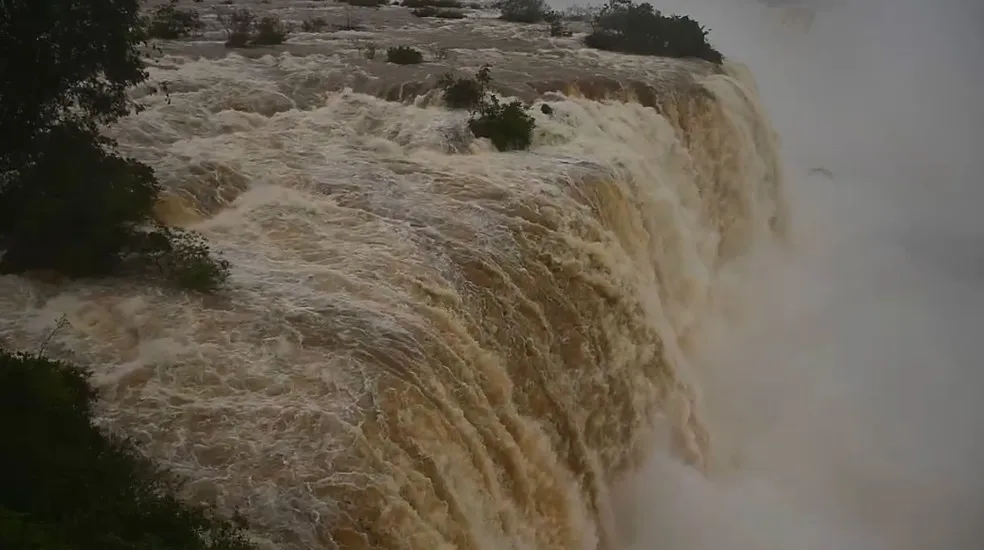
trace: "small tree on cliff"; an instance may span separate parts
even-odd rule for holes
[[[15,273],[44,268],[72,276],[93,276],[114,273],[128,257],[152,256],[176,278],[202,261],[209,263],[215,276],[199,288],[211,289],[227,276],[227,264],[211,258],[192,234],[157,227],[150,216],[160,188],[151,167],[116,154],[113,141],[99,135],[102,127],[132,112],[136,107],[128,98],[126,90],[148,78],[139,50],[146,38],[138,0],[4,0],[0,5],[0,105],[0,273]],[[187,254],[189,241],[199,248],[195,254]]]

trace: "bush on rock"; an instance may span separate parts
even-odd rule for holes
[[[593,48],[624,53],[680,58],[698,58],[717,64],[723,63],[723,56],[707,41],[707,30],[689,16],[665,15],[648,3],[637,4],[630,0],[610,0],[594,18],[592,24],[593,30],[585,39],[585,45]]]

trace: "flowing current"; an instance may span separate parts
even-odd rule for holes
[[[708,320],[728,311],[728,270],[761,244],[785,240],[789,223],[778,143],[749,70],[730,60],[721,70],[699,62],[625,56],[582,49],[578,35],[551,39],[542,28],[512,25],[477,10],[461,21],[421,21],[402,8],[344,8],[316,2],[273,2],[252,6],[294,21],[316,15],[364,26],[362,30],[295,34],[284,47],[229,53],[222,46],[223,30],[212,16],[204,37],[162,45],[149,59],[152,83],[133,92],[148,108],[109,129],[126,153],[152,164],[169,189],[157,212],[164,221],[200,230],[234,266],[231,287],[216,297],[201,297],[129,281],[44,282],[11,276],[0,278],[1,342],[10,347],[34,350],[63,318],[46,352],[91,365],[103,394],[105,427],[135,436],[150,456],[189,479],[186,497],[244,511],[259,542],[268,548],[617,550],[619,545],[610,491],[661,445],[698,472],[708,470],[716,435],[706,426],[693,358]],[[468,136],[465,114],[444,110],[432,82],[446,70],[473,71],[488,62],[500,93],[533,101],[537,128],[531,152],[501,153]],[[408,68],[385,64],[385,47],[401,43],[422,47],[428,62]],[[191,4],[221,13],[224,4]],[[165,82],[169,96],[151,92]]]

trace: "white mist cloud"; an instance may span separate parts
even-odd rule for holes
[[[620,492],[619,513],[624,547],[641,550],[821,550],[975,550],[984,546],[984,379],[979,343],[984,339],[984,196],[978,161],[984,152],[984,107],[979,102],[984,84],[984,3],[977,0],[898,0],[799,2],[817,7],[810,31],[802,36],[780,29],[774,9],[754,0],[666,0],[654,3],[666,11],[690,14],[711,29],[712,40],[725,54],[749,64],[784,144],[795,229],[792,254],[764,250],[745,272],[748,319],[739,326],[729,325],[710,338],[703,368],[710,419],[723,466],[708,480],[660,455]],[[806,173],[818,165],[830,169],[833,179]]]

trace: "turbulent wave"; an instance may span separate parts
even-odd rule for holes
[[[715,301],[717,274],[759,242],[783,236],[787,221],[777,143],[748,70],[733,64],[716,73],[699,64],[653,62],[647,81],[570,79],[525,88],[554,108],[549,116],[534,108],[538,129],[532,152],[503,154],[466,137],[464,116],[443,110],[425,89],[400,104],[348,89],[314,97],[281,93],[276,78],[309,80],[310,72],[258,77],[249,68],[304,64],[285,53],[252,61],[234,56],[212,61],[159,60],[154,75],[170,82],[171,97],[111,129],[129,153],[152,163],[172,188],[159,216],[203,231],[234,266],[233,287],[222,296],[202,298],[124,282],[46,284],[15,277],[0,278],[3,342],[28,349],[63,315],[69,322],[48,349],[93,365],[105,397],[104,422],[143,441],[149,454],[191,480],[186,495],[245,511],[261,541],[273,548],[617,549],[608,493],[610,485],[637,466],[665,430],[673,450],[696,468],[705,468],[711,439],[702,422],[699,389],[688,366],[688,353]]]

